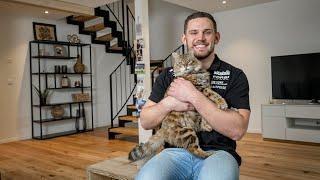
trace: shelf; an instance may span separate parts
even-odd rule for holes
[[[309,130],[319,130],[320,132],[320,126],[314,126],[300,125],[293,125],[286,128],[289,129],[294,129]]]
[[[55,75],[53,74],[59,75],[63,75],[67,74],[74,75],[89,74],[93,74],[88,72],[86,73],[76,73],[72,72],[66,73],[61,73],[47,72],[42,72],[40,73],[32,73],[32,75],[40,75],[38,74],[46,75],[44,74],[51,75]]]
[[[85,103],[92,102],[90,101],[82,101],[80,102],[70,102],[58,103],[54,103],[42,105],[32,105],[35,107],[39,107],[42,106],[40,107],[48,106],[52,106],[63,105],[72,104]]]
[[[42,135],[42,138],[39,136],[35,136],[32,138],[38,139],[45,139],[54,138],[56,137],[70,135],[75,134],[83,132],[85,132],[94,131],[91,129],[87,129],[89,130],[78,130],[80,131],[74,130],[68,131],[57,133],[50,134],[44,135]]]
[[[32,58],[48,59],[76,59],[77,57],[62,56],[32,56]]]
[[[42,123],[51,122],[65,120],[70,120],[78,118],[80,118],[80,116],[78,117],[73,117],[65,116],[63,117],[58,119],[54,118],[42,119]],[[35,120],[32,122],[36,123],[40,123],[40,120]]]
[[[48,88],[46,89],[54,90],[67,89],[79,89],[86,88],[90,88],[90,86],[86,86],[84,87],[64,87],[52,88]]]
[[[39,41],[33,40],[35,41],[31,41],[30,43],[34,43],[45,44],[56,44],[60,45],[75,46],[88,46],[91,44],[77,43],[71,43],[63,41]]]
[[[89,100],[77,102],[73,101],[72,97],[56,96],[48,103],[44,104],[40,103],[35,91],[31,90],[31,113],[32,117],[31,121],[32,127],[32,139],[45,139],[74,134],[83,132],[92,131],[94,127],[93,103],[92,90],[92,70],[91,44],[77,43],[72,43],[64,41],[49,41],[35,40],[33,41],[29,41],[29,54],[30,68],[29,72],[31,77],[30,80],[30,87],[35,86],[40,89],[44,86],[51,91],[54,91],[60,94],[69,95],[78,92],[84,92],[89,93],[89,97],[81,100]],[[56,64],[50,64],[55,60],[61,62],[72,62],[77,60],[77,55],[78,54],[83,58],[83,63],[87,69],[82,73],[76,73],[68,63],[68,70],[63,72],[61,67],[60,71],[55,71],[53,67]],[[67,75],[70,79],[75,78],[81,82],[80,87],[75,87],[73,83],[68,87],[61,87],[59,82],[64,75]],[[52,107],[61,105],[67,112],[60,118],[56,119],[49,115]],[[47,47],[54,48],[56,45],[64,48],[64,53],[60,56],[57,54],[52,54],[40,53],[41,49],[47,49]],[[70,124],[75,124],[75,126],[67,130],[59,125]],[[83,121],[83,126],[82,130],[79,130],[79,123]],[[49,127],[56,130],[47,132]],[[76,110],[81,110],[76,114],[72,114]],[[79,114],[87,115],[85,119],[84,116],[79,116]],[[84,129],[84,127],[93,127],[90,129]],[[49,116],[44,116],[43,113]],[[73,53],[75,50],[77,54]],[[49,64],[44,63],[48,61]]]

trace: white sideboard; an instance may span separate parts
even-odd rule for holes
[[[301,141],[308,142],[320,143],[320,105],[304,105],[282,104],[264,104],[261,111],[262,119],[262,130],[264,138],[287,140]]]

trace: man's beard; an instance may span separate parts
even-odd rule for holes
[[[194,55],[198,60],[202,60],[206,58],[211,55],[211,54],[214,50],[215,45],[216,44],[212,43],[209,48],[209,49],[206,53],[202,54],[203,53],[198,53],[198,52],[191,48],[188,48],[188,50],[192,50],[194,54]],[[194,46],[196,46],[195,44]]]

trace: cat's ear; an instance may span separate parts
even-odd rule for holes
[[[174,59],[178,59],[179,55],[178,53],[174,52],[173,51],[172,56]]]

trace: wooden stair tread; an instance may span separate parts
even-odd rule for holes
[[[118,120],[119,118],[119,120],[123,120],[135,122],[138,122],[138,117],[136,116],[125,115],[123,116],[119,116]]]
[[[99,31],[105,28],[104,24],[102,23],[98,23],[100,24],[96,24],[92,26],[87,27],[82,30],[86,31],[93,32]]]
[[[131,105],[127,105],[128,110],[129,109],[134,109],[132,110],[138,109],[135,107],[137,106],[133,104]]]
[[[111,41],[113,38],[111,33],[103,36],[101,36],[96,38],[95,40],[104,41]]]
[[[159,64],[163,62],[165,60],[150,60],[150,64]]]
[[[94,16],[84,15],[78,15],[80,16],[75,16],[71,19],[74,21],[83,22],[88,21],[93,19],[98,18],[98,16]]]
[[[153,71],[158,67],[156,66],[150,66],[150,70]]]
[[[138,136],[139,132],[138,134],[138,128],[126,127],[119,127],[110,129],[109,128],[109,132],[116,133],[118,133],[126,135],[134,136]]]
[[[123,48],[118,46],[117,44],[114,45],[109,48],[112,50],[122,50]]]

